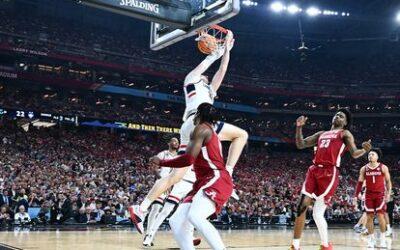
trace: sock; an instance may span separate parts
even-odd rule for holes
[[[390,224],[387,224],[387,230],[390,230],[391,228]]]
[[[300,239],[293,239],[293,242],[292,243],[295,249],[299,249],[300,247]]]
[[[152,226],[151,227],[151,231],[155,233],[159,228],[160,226],[163,222],[173,210],[176,205],[172,203],[168,202],[166,202],[164,206],[156,218]]]
[[[232,178],[233,172],[234,167],[232,166],[227,165],[226,168],[226,169],[229,173]]]
[[[153,202],[146,197],[142,202],[140,205],[140,210],[141,208],[142,212],[146,213],[148,210],[148,209],[152,203]]]
[[[386,236],[385,232],[381,233],[383,232],[380,233],[380,238],[381,240],[385,240]]]
[[[162,205],[157,203],[156,203],[152,205],[150,212],[147,219],[147,234],[150,234],[152,231],[152,226],[154,225],[155,221],[158,216],[161,209],[162,209]]]

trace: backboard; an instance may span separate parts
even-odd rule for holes
[[[150,43],[150,48],[153,50],[159,50],[184,39],[196,35],[196,31],[210,25],[222,22],[238,14],[240,10],[240,0],[185,0],[190,4],[192,12],[190,23],[187,27],[179,28],[166,24],[152,22],[151,26]]]
[[[150,47],[153,50],[159,50],[188,37],[195,35],[197,30],[213,24],[217,24],[230,18],[239,13],[240,9],[240,0],[74,0],[81,4],[140,19],[151,22]]]

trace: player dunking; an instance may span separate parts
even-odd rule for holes
[[[156,199],[151,206],[151,208],[147,219],[148,221],[147,226],[147,230],[146,235],[152,234],[152,228],[153,228],[157,218],[162,214],[162,210],[164,205],[164,201],[167,196],[167,193],[164,193]],[[168,150],[164,150],[157,154],[157,157],[163,160],[168,160],[176,157],[179,146],[179,142],[177,138],[174,137],[169,140],[168,145]],[[173,169],[166,167],[162,167],[156,170],[156,175],[159,179],[167,176]],[[145,237],[143,244],[145,246],[151,246],[153,242],[147,242]]]
[[[305,222],[306,211],[309,206],[313,204],[313,218],[317,226],[321,240],[321,250],[333,249],[332,244],[328,242],[328,228],[324,215],[327,205],[335,191],[339,182],[339,173],[338,168],[340,164],[343,153],[348,150],[353,158],[359,158],[371,149],[370,141],[362,143],[362,149],[357,149],[354,141],[354,137],[348,129],[351,124],[351,113],[346,109],[339,109],[332,119],[332,123],[331,130],[318,132],[311,136],[303,138],[302,128],[307,121],[307,117],[302,116],[297,119],[296,124],[296,144],[297,148],[302,149],[317,145],[317,149],[314,158],[313,163],[308,170],[304,184],[301,192],[301,196],[297,210],[297,214],[294,229],[294,238],[290,249],[295,250],[300,249],[300,240]]]
[[[180,248],[184,250],[194,249],[192,242],[192,232],[194,227],[202,234],[212,249],[221,250],[225,248],[217,229],[206,219],[210,216],[219,212],[223,206],[228,200],[233,190],[233,185],[231,175],[227,170],[223,160],[221,144],[217,134],[214,130],[214,126],[218,120],[218,116],[215,107],[208,103],[204,103],[199,106],[194,119],[196,126],[193,132],[185,154],[171,160],[161,160],[157,158],[152,158],[152,163],[173,168],[182,168],[193,164],[193,168],[196,174],[196,181],[193,186],[193,189],[185,199],[171,218],[170,223],[175,238]]]
[[[380,162],[382,155],[381,149],[374,148],[369,152],[368,157],[369,163],[361,168],[355,195],[357,197],[361,190],[364,180],[366,184],[365,201],[365,209],[368,215],[367,219],[368,237],[368,248],[375,248],[374,227],[374,214],[377,213],[381,233],[380,236],[380,248],[387,248],[386,239],[386,223],[385,218],[386,206],[386,202],[389,201],[392,187],[392,185],[388,167]]]
[[[190,135],[194,129],[193,119],[198,107],[202,103],[206,103],[213,104],[217,91],[220,87],[226,73],[230,57],[230,52],[234,44],[233,34],[230,30],[226,36],[224,46],[215,51],[204,60],[193,70],[186,76],[184,84],[185,101],[186,107],[180,132],[181,142],[180,148],[177,154],[184,154],[188,143],[190,139]],[[182,180],[187,180],[194,181],[192,169],[188,171],[190,165],[185,168],[174,169],[171,174],[157,181],[144,200],[139,206],[131,206],[129,210],[132,220],[140,233],[143,233],[143,220],[151,203],[161,194],[169,188]],[[247,141],[248,136],[247,132],[237,127],[227,123],[217,122],[214,128],[218,136],[221,141],[231,141],[227,161],[227,169],[231,174]],[[204,73],[213,63],[222,57],[220,66],[210,83]],[[173,197],[167,201],[173,201],[178,204],[183,197]],[[186,194],[193,188],[186,188]],[[173,210],[173,206],[169,206],[170,212]]]

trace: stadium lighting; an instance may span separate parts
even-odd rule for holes
[[[310,16],[316,16],[320,14],[321,14],[321,12],[318,8],[314,7],[309,7],[306,11],[306,13]]]
[[[297,5],[293,4],[292,4],[287,7],[287,11],[291,14],[295,14],[299,12],[301,12],[301,10]]]
[[[270,6],[271,10],[278,13],[282,12],[285,8],[285,6],[280,2],[273,2]]]
[[[400,23],[400,10],[397,14],[396,19],[397,22]]]
[[[254,2],[250,0],[245,0],[241,2],[243,3],[242,4],[246,6],[256,6],[259,4],[256,2]]]

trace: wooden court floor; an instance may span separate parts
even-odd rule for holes
[[[91,249],[95,250],[138,249],[142,249],[142,237],[135,231],[128,229],[92,229],[80,231],[63,231],[59,230],[45,231],[39,231],[17,230],[5,232],[0,232],[0,249],[32,249],[55,250],[61,249],[72,250]],[[288,249],[292,234],[291,228],[277,228],[275,229],[224,230],[220,231],[224,241],[228,249],[253,250],[265,249],[278,250]],[[348,228],[334,228],[330,230],[330,239],[334,244],[334,250],[355,249],[366,249],[366,239],[353,232],[353,230]],[[163,249],[177,249],[177,246],[170,231],[161,231],[156,237],[154,242],[155,246],[151,248],[156,250]],[[318,249],[319,237],[316,229],[307,229],[302,240],[302,250]],[[400,250],[400,240],[398,239],[395,231],[393,238],[387,238],[390,249]],[[209,249],[207,243],[202,242],[198,249]]]

